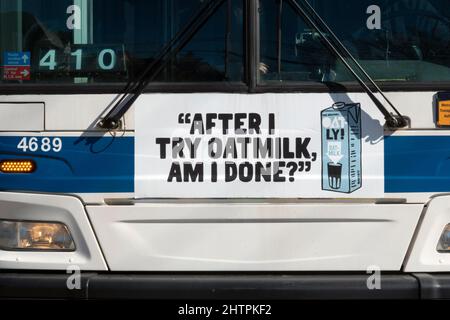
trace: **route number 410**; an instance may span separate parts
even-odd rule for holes
[[[112,49],[102,49],[98,54],[97,63],[101,70],[112,70],[116,67],[117,61],[117,57],[116,52]],[[58,65],[56,56],[57,54],[56,50],[52,49],[47,52],[40,60],[39,64],[40,68],[47,68],[52,71],[56,69]],[[79,71],[83,69],[83,49],[79,49],[69,54],[75,61],[75,70]]]
[[[17,149],[21,150],[24,152],[30,151],[31,152],[60,152],[62,149],[62,142],[61,138],[52,138],[46,137],[42,138],[30,137],[32,138],[25,137],[21,139],[21,140],[17,146]]]

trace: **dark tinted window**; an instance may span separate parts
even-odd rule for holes
[[[0,83],[98,83],[125,82],[135,78],[144,67],[154,59],[162,48],[177,32],[181,30],[208,0],[19,0],[0,0],[0,45],[2,69]],[[242,81],[244,66],[243,0],[228,0],[223,4],[177,56],[158,76],[158,80],[164,82],[203,82]]]
[[[310,2],[352,53],[377,81],[413,82],[450,81],[450,3],[446,0],[310,0]],[[341,62],[326,49],[317,33],[304,23],[303,19],[295,13],[288,0],[260,0],[261,55],[260,60],[261,80],[272,83],[290,81],[355,81]]]

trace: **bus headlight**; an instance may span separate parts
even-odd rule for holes
[[[447,224],[442,233],[438,244],[437,249],[440,252],[450,252],[450,224]]]
[[[40,250],[45,251],[75,251],[75,245],[71,235],[66,225],[56,222],[19,221],[5,220],[0,220],[0,249],[7,250],[13,250],[36,251]]]

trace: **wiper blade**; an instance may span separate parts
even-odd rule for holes
[[[386,96],[381,89],[367,72],[354,57],[326,23],[309,3],[308,0],[300,0],[306,7],[308,11],[303,8],[296,0],[287,0],[298,14],[302,16],[310,26],[318,32],[326,46],[338,57],[364,90],[380,111],[384,115],[386,122],[386,126],[390,128],[401,128],[407,126],[407,121],[403,115],[398,111],[390,100]],[[347,56],[367,79],[370,83],[389,105],[395,113],[389,112],[381,101],[376,97],[374,92],[370,88],[346,60],[344,56]]]
[[[197,33],[224,2],[226,0],[209,0],[192,18],[161,50],[157,56],[144,70],[137,79],[128,83],[120,97],[112,108],[98,124],[99,128],[110,129],[117,129],[120,125],[120,120],[139,97],[150,82],[153,81],[166,66],[188,43]]]

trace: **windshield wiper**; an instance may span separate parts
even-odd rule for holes
[[[187,25],[182,28],[161,50],[155,59],[149,64],[135,81],[130,81],[127,85],[117,101],[112,108],[101,121],[97,124],[100,128],[109,129],[117,129],[120,125],[120,120],[139,97],[150,82],[153,81],[166,66],[189,42],[205,24],[216,11],[226,0],[210,0],[194,15]]]
[[[372,78],[354,57],[345,46],[338,38],[333,31],[309,3],[308,0],[299,0],[305,5],[308,10],[306,10],[295,0],[287,0],[298,14],[301,15],[308,25],[317,31],[325,44],[331,52],[337,56],[344,64],[345,66],[354,77],[377,107],[384,116],[386,121],[386,126],[390,128],[401,128],[407,126],[407,121],[395,107],[391,101],[386,96],[381,89]],[[374,92],[369,87],[346,60],[345,56],[350,59],[359,70],[367,79],[370,83],[389,105],[395,113],[389,112],[380,100],[376,97]]]
[[[172,59],[177,55],[223,3],[226,0],[211,0],[205,4],[186,26],[179,31],[163,48],[158,55],[145,69],[141,74],[136,81],[129,82],[118,100],[107,114],[98,124],[99,127],[106,129],[117,129],[120,125],[120,120],[138,98],[149,83],[154,80]],[[288,0],[292,6],[306,21],[311,27],[317,31],[330,51],[332,51],[339,58],[361,86],[384,116],[386,121],[386,125],[391,128],[400,128],[407,126],[407,121],[399,112],[386,96],[375,82],[337,37],[331,29],[323,20],[306,0],[301,0],[307,7],[314,20],[304,8],[300,6],[296,0]],[[344,56],[345,54],[358,68],[375,88],[378,93],[386,100],[395,113],[390,113],[376,96],[369,87],[346,60]],[[334,44],[330,41],[325,33],[328,33],[333,40]],[[326,31],[321,30],[318,24]]]

